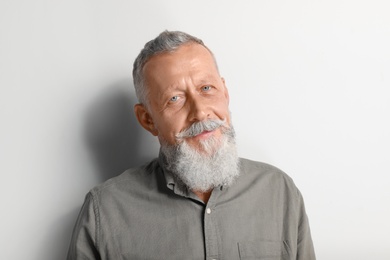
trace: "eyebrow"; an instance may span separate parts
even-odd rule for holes
[[[207,84],[212,84],[216,82],[216,77],[210,74],[206,74],[206,75],[201,76],[199,80],[198,81],[196,77],[194,80],[196,84],[194,85],[196,86],[201,86]],[[167,93],[175,91],[180,91],[184,89],[179,85],[181,84],[176,82],[172,84],[167,86],[161,93],[160,96],[164,97],[169,95]]]

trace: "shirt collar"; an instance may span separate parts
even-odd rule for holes
[[[193,193],[186,187],[182,181],[181,181],[176,177],[175,177],[173,173],[167,169],[167,164],[165,156],[163,154],[160,149],[158,161],[161,168],[162,172],[164,175],[167,187],[175,193],[175,194],[186,197],[193,197],[192,195]]]

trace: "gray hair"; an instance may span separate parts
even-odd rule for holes
[[[134,62],[133,69],[133,79],[135,91],[139,102],[147,107],[148,107],[147,92],[147,88],[145,84],[145,79],[143,73],[143,68],[147,61],[152,57],[158,54],[168,52],[173,52],[181,46],[185,44],[192,43],[200,44],[210,51],[211,54],[213,55],[211,51],[204,45],[203,41],[193,36],[183,32],[179,31],[167,31],[160,33],[158,37],[146,43],[144,47],[139,54]]]

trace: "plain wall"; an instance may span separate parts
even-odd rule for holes
[[[43,1],[2,1],[0,5],[0,156],[1,187],[0,250],[2,259],[24,259],[49,260],[65,258],[73,226],[85,195],[92,187],[130,167],[138,165],[156,156],[158,152],[158,142],[137,125],[132,106],[136,103],[131,74],[133,61],[144,44],[164,30],[182,30],[199,37],[214,51],[230,91],[233,122],[236,129],[240,156],[273,164],[286,172],[292,177],[304,196],[318,259],[331,260],[381,260],[390,259],[389,237],[390,201],[390,18],[388,1],[322,0],[272,1],[268,0],[236,1],[224,0],[204,1],[155,0],[135,1]]]

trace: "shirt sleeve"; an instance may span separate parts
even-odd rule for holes
[[[68,253],[67,260],[91,260],[89,259],[99,260],[101,259],[98,252],[97,247],[97,240],[99,227],[98,226],[99,223],[98,218],[98,211],[94,203],[93,196],[90,192],[86,196],[85,200],[80,212],[74,228],[69,249]]]
[[[300,192],[298,190],[299,200],[299,215],[298,232],[297,251],[297,255],[296,259],[299,260],[314,260],[316,259],[310,230],[308,218],[306,214],[303,198]]]

